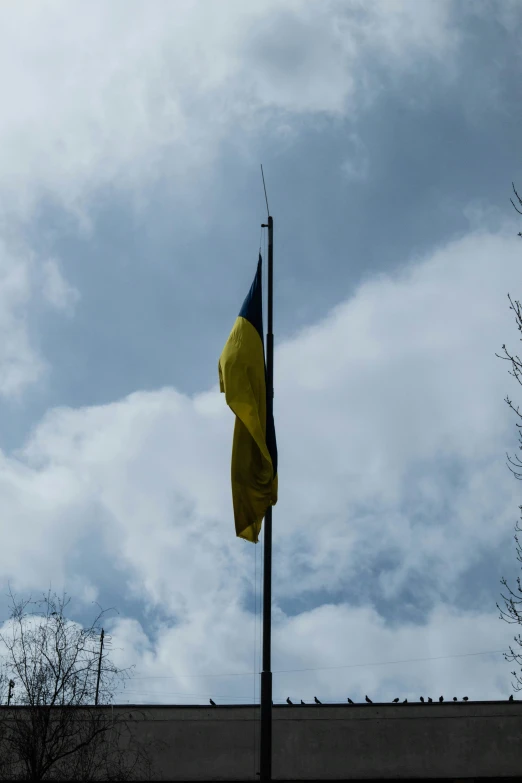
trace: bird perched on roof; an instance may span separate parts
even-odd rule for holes
[[[292,705],[293,703],[288,696],[286,700],[287,704]]]
[[[513,702],[514,700],[513,695],[510,695],[508,700],[509,702]]]
[[[439,698],[439,702],[442,703],[444,700],[442,694]]]
[[[394,699],[393,702],[393,703],[397,703],[399,702],[399,698],[398,697]]]
[[[301,699],[301,704],[303,705],[306,703],[302,700]]]
[[[464,698],[463,696],[463,701],[468,701],[468,697],[466,695]]]
[[[347,703],[354,704],[354,702],[348,697],[347,701],[349,702]]]
[[[210,705],[213,706],[217,706],[215,702],[210,698]]]
[[[409,703],[408,702],[407,697],[403,702],[403,704]]]
[[[457,702],[457,697],[453,697],[453,701],[456,702]]]
[[[366,695],[365,696],[365,701],[368,703],[373,703],[371,699]]]
[[[420,699],[420,701],[424,703],[425,699],[424,701],[424,697],[421,696]]]
[[[431,697],[428,697],[428,702],[430,703],[434,702],[433,701]]]
[[[314,697],[314,702],[317,704],[321,704],[321,703],[315,695]]]

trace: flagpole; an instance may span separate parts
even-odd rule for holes
[[[264,559],[263,582],[263,635],[261,689],[260,775],[260,781],[271,781],[272,777],[272,683],[271,660],[271,622],[272,532],[272,506],[269,506],[264,519]],[[273,218],[269,215],[267,224],[262,225],[268,228],[268,309],[266,342],[267,352],[266,415],[268,423],[271,419],[273,412],[273,271]]]

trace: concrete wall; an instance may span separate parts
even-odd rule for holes
[[[427,779],[522,778],[522,702],[449,702],[428,704],[318,705],[292,706],[278,705],[273,708],[273,780],[302,780]],[[107,718],[124,717],[132,737],[131,742],[148,748],[153,763],[155,779],[175,781],[221,780],[240,781],[259,780],[259,706],[116,706],[112,708],[91,706],[88,711],[107,710]],[[126,750],[130,735],[125,733],[122,747],[127,760],[132,757]],[[106,748],[113,753],[115,735],[110,732]],[[9,723],[7,707],[0,707],[0,717]],[[78,712],[78,720],[90,721],[90,717]],[[24,713],[27,708],[15,707]]]
[[[522,775],[522,702],[454,702],[426,704],[322,705],[296,706],[278,705],[273,708],[273,778],[281,780],[305,780],[318,779],[339,780],[362,779],[515,777]],[[134,728],[136,738],[147,745],[160,742],[154,751],[156,778],[164,780],[259,780],[259,708],[252,706],[150,706],[136,708]],[[127,713],[132,707],[114,707]]]

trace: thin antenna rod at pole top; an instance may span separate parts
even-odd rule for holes
[[[270,213],[267,196],[265,181],[262,163],[261,165],[261,170],[263,182],[265,198],[266,202],[267,210],[267,214],[270,215]]]

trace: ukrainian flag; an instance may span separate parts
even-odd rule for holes
[[[246,540],[257,543],[262,521],[268,508],[277,503],[277,450],[273,415],[267,423],[266,402],[266,371],[264,351],[262,313],[262,260],[260,255],[256,275],[220,357],[218,365],[220,390],[225,393],[227,403],[236,416],[233,440],[231,470],[232,490],[236,535]]]

